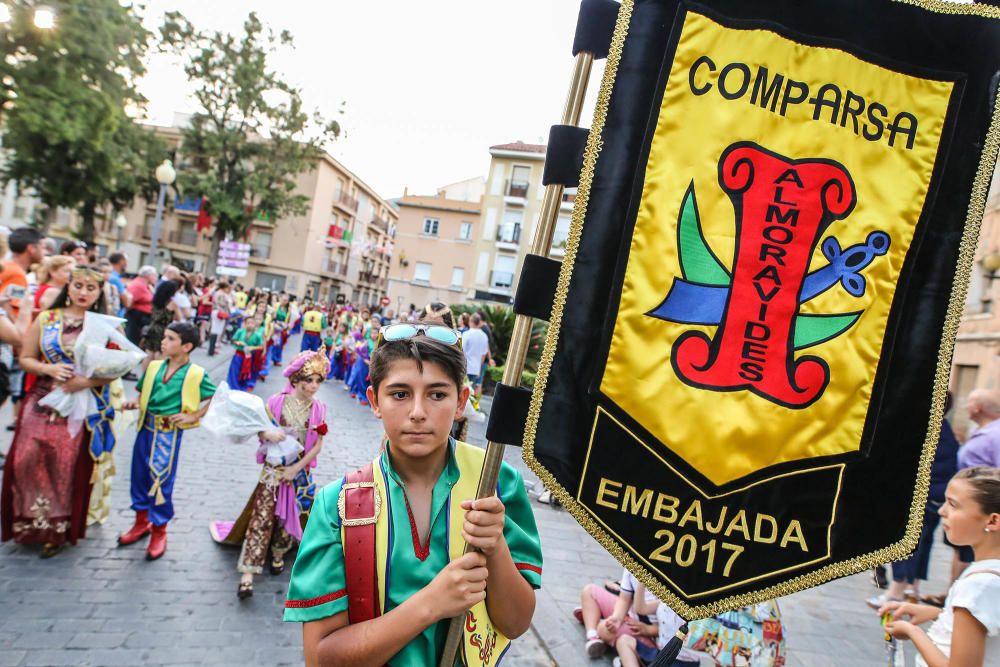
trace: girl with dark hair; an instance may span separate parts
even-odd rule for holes
[[[152,299],[152,310],[150,323],[146,329],[143,337],[142,346],[149,354],[146,362],[160,358],[161,354],[160,347],[166,327],[173,322],[180,320],[180,311],[173,299],[179,288],[178,282],[170,280],[165,280],[157,287]]]
[[[85,312],[105,313],[103,277],[97,269],[79,268],[73,271],[70,281],[60,292],[51,309],[41,313],[26,333],[20,359],[23,369],[39,377],[23,401],[4,474],[0,508],[0,540],[13,539],[22,544],[43,544],[41,557],[48,558],[85,536],[94,465],[115,444],[110,423],[114,415],[109,403],[108,379],[90,379],[74,374],[73,346],[82,329]],[[96,402],[96,419],[90,416],[74,434],[67,419],[51,409],[39,405],[39,401],[57,387],[66,392],[91,391]]]

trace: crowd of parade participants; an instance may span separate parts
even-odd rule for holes
[[[210,356],[231,355],[224,379],[229,392],[255,392],[263,379],[281,375],[281,390],[263,398],[268,422],[252,432],[261,473],[240,516],[210,524],[216,542],[239,546],[237,596],[251,598],[256,574],[280,574],[297,548],[284,620],[303,623],[307,664],[433,664],[441,642],[437,622],[480,604],[498,630],[511,639],[527,630],[542,572],[541,548],[525,484],[516,469],[504,463],[496,497],[479,501],[460,481],[478,476],[476,449],[462,443],[492,357],[490,328],[482,312],[455,319],[448,304],[436,303],[399,313],[345,303],[323,303],[166,267],[142,266],[130,274],[126,256],[116,253],[100,259],[82,242],[53,243],[31,228],[20,228],[2,239],[0,278],[0,401],[14,403],[13,443],[1,459],[0,538],[36,548],[41,558],[51,558],[86,536],[87,526],[108,521],[117,441],[131,440],[130,495],[134,521],[117,536],[122,549],[146,540],[146,559],[157,560],[166,553],[178,459],[184,434],[205,420],[219,387],[190,357],[204,340]],[[873,601],[891,636],[912,641],[920,665],[979,665],[1000,651],[1000,395],[981,391],[968,398],[968,412],[978,427],[961,449],[946,420],[933,469],[923,535],[912,558],[892,564],[893,584]],[[621,666],[648,664],[683,622],[626,570],[621,579],[585,586],[575,617],[584,627],[583,653],[594,659],[613,649]],[[784,665],[785,637],[776,601],[747,607],[692,624],[687,644],[673,665],[689,667],[707,654],[719,665]],[[342,543],[341,523],[352,515],[337,503],[352,485],[376,487],[389,504],[388,522],[375,530],[412,536],[412,548],[393,548],[387,568],[401,568],[408,576],[377,582],[377,610],[352,599],[350,559],[371,564],[373,556]],[[385,423],[386,442],[372,464],[356,472],[328,471],[335,482],[321,489],[313,475],[324,440],[335,446],[326,404],[316,396],[324,382],[334,383]],[[82,373],[79,358],[96,315],[119,317],[121,337],[108,337],[107,350],[146,352],[135,368],[102,369]],[[957,556],[948,595],[918,597],[939,520]],[[449,553],[449,536],[458,533],[478,550],[464,556]],[[438,512],[444,501],[467,511]],[[488,586],[504,590],[503,595],[486,596]],[[60,401],[85,412],[67,414]]]

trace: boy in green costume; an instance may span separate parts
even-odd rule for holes
[[[466,664],[495,665],[503,655],[510,640],[528,630],[535,604],[534,589],[540,587],[542,558],[535,522],[520,474],[504,462],[498,482],[499,495],[474,501],[484,450],[450,439],[451,423],[462,414],[470,391],[464,386],[465,362],[457,332],[444,326],[400,324],[384,328],[371,361],[371,384],[367,395],[376,416],[383,420],[388,439],[385,448],[370,466],[322,489],[317,496],[293,570],[284,619],[302,623],[307,666],[342,664],[436,665],[442,653],[450,617],[466,616],[462,655]],[[372,553],[358,550],[353,540],[342,537],[356,517],[338,507],[338,501],[350,508],[353,502],[344,481],[358,479],[368,470],[376,507],[368,524],[375,523]],[[353,565],[345,566],[345,543],[349,562],[360,560],[377,569],[374,612],[366,614]],[[477,551],[461,556],[465,541]]]
[[[165,330],[161,345],[165,359],[151,362],[138,382],[140,400],[123,404],[123,409],[140,409],[138,431],[133,451],[131,479],[132,508],[136,513],[134,525],[117,539],[119,546],[127,546],[152,533],[147,552],[147,560],[159,559],[166,551],[166,525],[173,516],[172,492],[176,475],[179,452],[184,430],[197,427],[200,419],[205,413],[216,388],[203,368],[190,362],[190,353],[200,342],[200,331],[191,323],[174,322]]]

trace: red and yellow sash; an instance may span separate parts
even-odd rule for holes
[[[448,534],[449,538],[449,561],[463,556],[465,544],[462,534],[465,512],[461,508],[462,501],[476,496],[485,456],[484,450],[462,442],[456,442],[455,455],[461,476],[451,490]],[[462,663],[468,667],[492,667],[498,664],[512,642],[491,623],[484,600],[467,612],[465,621],[462,646]],[[380,611],[384,613],[386,577],[389,549],[389,512],[380,511],[376,523],[376,559],[378,596]],[[388,498],[386,481],[377,458],[373,463],[374,481],[381,507],[387,506]]]

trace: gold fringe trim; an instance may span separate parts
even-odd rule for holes
[[[1000,7],[990,5],[982,3],[961,4],[944,0],[892,0],[896,2],[916,6],[926,10],[939,13],[965,15],[972,15],[996,19],[1000,18]]]
[[[155,495],[155,505],[161,505],[165,504],[166,500],[163,494],[161,486],[161,481],[158,479],[156,479],[148,495],[151,496]]]
[[[523,460],[580,524],[614,557],[678,614],[689,620],[708,617],[714,614],[784,596],[905,557],[915,548],[919,538],[929,485],[931,466],[944,414],[944,401],[949,383],[951,359],[971,276],[973,261],[993,169],[1000,143],[1000,94],[997,100],[974,182],[938,356],[929,424],[917,473],[916,486],[904,537],[899,542],[879,550],[821,568],[756,591],[727,597],[704,605],[689,605],[666,587],[637,560],[617,543],[535,457],[534,446],[548,377],[558,346],[560,328],[589,201],[590,190],[602,144],[601,138],[635,0],[622,0],[584,156],[584,160],[563,261],[556,290],[548,334],[540,361],[524,432]],[[1000,9],[982,5],[957,5],[939,0],[895,0],[937,11],[1000,17]]]

